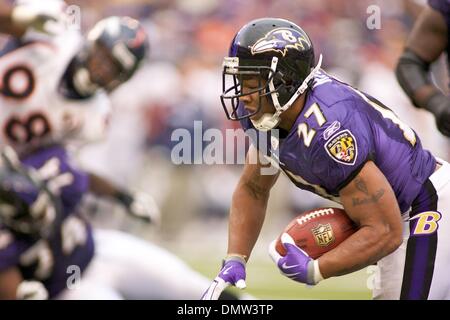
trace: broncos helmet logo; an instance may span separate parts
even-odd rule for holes
[[[271,51],[280,52],[284,57],[289,49],[304,50],[311,46],[310,41],[306,35],[294,29],[286,28],[277,28],[267,33],[264,37],[256,41],[254,45],[251,48],[251,53],[254,55],[260,53]]]

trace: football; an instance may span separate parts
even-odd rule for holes
[[[288,233],[293,239],[298,247],[299,247],[311,256],[314,260],[336,247],[357,230],[357,226],[347,215],[343,209],[328,207],[330,208],[320,208],[305,212],[298,216],[289,223],[283,232]],[[284,256],[286,251],[281,242],[281,234],[276,241],[276,249],[278,253]]]

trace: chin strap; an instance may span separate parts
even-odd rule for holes
[[[269,76],[271,79],[268,85],[271,92],[271,97],[276,111],[274,114],[266,113],[262,115],[260,119],[256,120],[251,120],[255,128],[261,131],[268,131],[274,128],[279,124],[280,120],[280,115],[289,108],[290,108],[297,98],[305,92],[308,87],[308,83],[313,79],[316,74],[320,69],[322,62],[322,53],[319,57],[319,60],[317,64],[314,68],[304,80],[302,84],[292,96],[287,103],[281,106],[278,99],[278,94],[275,90],[272,74],[276,72],[276,68],[278,63],[278,57],[272,57],[271,70],[272,70]]]

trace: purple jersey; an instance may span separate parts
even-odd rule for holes
[[[50,181],[59,181],[61,198],[63,207],[63,219],[55,235],[47,240],[36,240],[29,237],[16,235],[0,225],[0,271],[17,265],[25,279],[32,279],[41,281],[49,292],[50,297],[53,297],[67,287],[68,278],[76,272],[84,270],[94,255],[94,247],[91,227],[77,211],[77,207],[83,195],[88,190],[88,178],[86,174],[74,168],[70,163],[66,152],[63,147],[55,146],[37,152],[22,160],[23,164],[42,171],[46,170],[46,175]],[[28,202],[34,200],[32,194],[23,199]]]
[[[281,170],[299,187],[313,192],[319,195],[339,202],[339,191],[353,179],[367,161],[372,160],[386,177],[393,189],[402,212],[406,212],[421,189],[423,184],[433,172],[436,165],[435,159],[430,152],[423,149],[420,141],[413,130],[399,120],[393,112],[371,97],[329,76],[321,71],[316,77],[312,88],[307,94],[305,105],[287,136],[279,140],[275,137],[268,137],[266,149],[269,156],[278,163]],[[245,131],[253,127],[251,121],[247,119],[240,121]],[[241,113],[246,111],[241,105]]]

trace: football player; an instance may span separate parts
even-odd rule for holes
[[[3,128],[0,134],[1,143],[13,146],[21,157],[39,150],[62,143],[85,143],[98,140],[104,136],[110,111],[110,102],[107,94],[126,81],[132,76],[144,60],[148,47],[147,36],[137,20],[126,17],[111,17],[98,22],[84,39],[76,28],[67,28],[64,23],[63,1],[52,0],[48,2],[26,1],[20,2],[9,11],[4,8],[0,12],[0,31],[6,32],[13,36],[0,54],[0,77],[2,78],[0,91],[1,111],[0,122]],[[128,192],[115,186],[105,179],[90,172],[90,190],[100,196],[109,196],[122,204],[132,213],[148,221],[152,219],[157,222],[159,213],[153,199],[146,194]],[[62,20],[61,24],[44,32],[49,22],[57,22]]]
[[[92,231],[89,225],[76,209],[79,200],[83,191],[87,188],[86,175],[71,168],[65,161],[65,156],[61,151],[47,150],[48,158],[44,158],[42,153],[30,156],[20,162],[18,158],[10,163],[20,163],[14,167],[22,166],[26,169],[4,177],[1,184],[2,196],[0,231],[1,242],[0,251],[0,276],[1,298],[8,299],[40,299],[51,298],[66,288],[68,266],[76,266],[78,272],[82,273],[90,262],[94,253]],[[52,199],[59,199],[61,205],[56,208],[48,193],[55,195]]]
[[[174,255],[159,247],[122,232],[111,230],[92,229],[79,208],[79,201],[87,189],[87,178],[84,173],[71,166],[64,154],[57,149],[46,152],[51,155],[46,163],[39,167],[43,155],[27,157],[22,163],[11,149],[5,148],[0,159],[0,299],[174,299],[197,299],[208,285],[209,280],[195,271]],[[222,299],[237,299],[233,293],[224,293]]]
[[[28,168],[23,167],[16,159],[10,159],[11,153],[6,152],[2,152],[0,159],[0,249],[6,247],[12,240],[12,234],[7,229],[14,230],[23,234],[26,233],[31,234],[36,232],[36,236],[45,237],[49,235],[50,227],[50,219],[52,222],[57,212],[56,198],[52,198],[52,193],[48,191],[44,184],[40,183]],[[0,299],[46,299],[48,296],[48,292],[43,284],[38,281],[23,280],[23,278],[18,270],[14,268],[8,268],[0,273]],[[24,201],[14,190],[19,184],[21,187],[21,194],[35,197],[35,201],[29,204]],[[36,194],[31,194],[31,190],[36,191]],[[2,264],[0,269],[4,269]],[[33,219],[33,223],[29,222]]]
[[[448,41],[450,26],[450,2],[447,0],[429,0],[426,8],[419,17],[407,41],[405,50],[399,60],[396,69],[396,75],[400,85],[409,97],[415,107],[427,110],[434,115],[439,132],[450,138],[450,100],[432,81],[430,75],[430,65],[438,59],[444,51],[447,53],[447,59],[450,59]]]
[[[286,256],[280,256],[275,249],[275,240],[268,251],[282,273],[297,282],[313,285],[327,278],[346,274],[378,262],[380,275],[373,297],[385,299],[440,299],[449,298],[450,281],[447,276],[450,259],[448,234],[450,229],[450,165],[423,149],[418,135],[375,98],[332,77],[320,69],[322,56],[316,61],[312,42],[306,32],[293,22],[282,19],[264,18],[252,21],[242,27],[232,40],[228,57],[224,57],[223,68],[224,90],[221,99],[227,117],[232,120],[238,120],[253,140],[243,172],[232,199],[229,222],[228,252],[220,272],[202,299],[215,299],[222,289],[230,285],[245,288],[246,265],[263,224],[271,189],[281,171],[298,187],[342,204],[348,215],[359,226],[359,230],[335,248],[314,260],[295,245],[289,234],[283,234],[282,241],[287,251]],[[269,162],[279,168],[275,173],[265,169]]]
[[[88,174],[75,166],[64,145],[70,143],[98,140],[104,133],[110,106],[107,94],[131,77],[145,57],[147,46],[146,36],[138,22],[129,18],[112,17],[101,21],[89,32],[86,40],[74,29],[49,28],[49,22],[57,22],[62,12],[55,14],[41,1],[23,1],[10,12],[4,9],[0,24],[1,30],[15,36],[8,44],[0,59],[0,75],[3,79],[0,98],[2,133],[2,143],[13,146],[20,156],[20,163],[36,173],[61,201],[60,214],[49,214],[44,227],[32,213],[35,201],[40,207],[46,207],[39,196],[39,189],[28,188],[28,193],[20,193],[20,185],[14,184],[7,195],[10,202],[19,194],[21,212],[15,220],[7,219],[9,210],[0,212],[6,214],[0,235],[0,287],[4,298],[113,299],[125,298],[144,299],[195,299],[208,287],[208,280],[191,269],[176,257],[157,247],[116,231],[93,230],[81,213],[80,203],[84,195],[89,192],[114,198],[123,204],[132,215],[156,223],[160,212],[151,197],[122,190],[94,174]],[[52,229],[51,236],[43,236],[42,230]],[[234,295],[224,295],[230,299]]]

